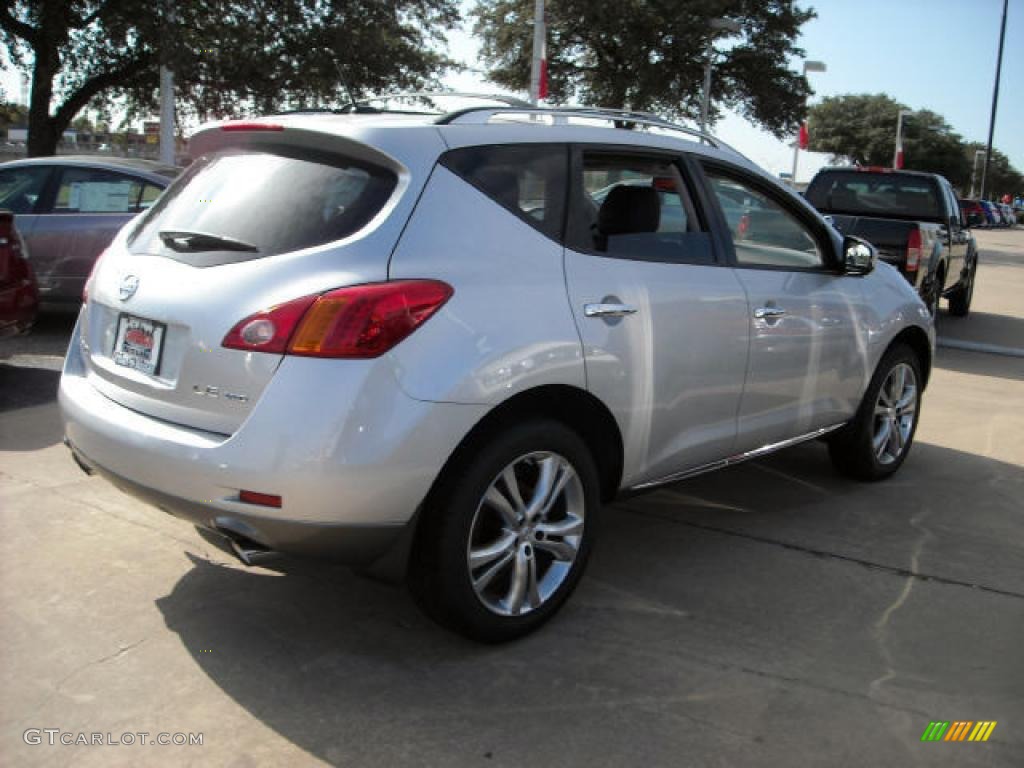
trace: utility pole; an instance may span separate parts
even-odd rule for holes
[[[1008,6],[1008,0],[1004,0],[998,51],[990,121],[985,161],[983,168],[981,181],[980,198],[985,200],[986,186],[989,167],[992,152],[992,148],[1000,82],[1002,58],[1003,54]]]
[[[545,50],[546,32],[544,0],[535,0],[535,9],[533,25],[533,42],[530,83],[530,100],[533,105],[537,105],[541,97],[541,85],[544,74],[542,70],[546,56]]]
[[[165,46],[173,46],[175,41],[174,28],[174,15],[173,0],[165,0],[167,27],[164,43],[165,47],[161,57],[160,76],[160,113],[159,158],[162,163],[169,165],[175,165],[174,110],[175,106],[174,95],[174,78],[173,73],[168,65],[171,57]]]

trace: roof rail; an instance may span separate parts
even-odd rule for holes
[[[436,101],[440,99],[452,98],[494,102],[507,107],[530,107],[529,103],[517,98],[503,95],[440,91],[411,91],[409,92],[398,92],[351,102],[334,111],[341,114],[362,113],[389,113],[400,112],[408,114],[441,115],[447,114],[444,109],[417,111],[397,110],[389,109],[386,105],[390,102],[401,100],[420,101],[424,107],[433,102],[432,106],[437,106]],[[374,103],[384,104],[384,107],[374,107]]]
[[[530,105],[517,105],[504,106],[473,107],[441,116],[435,122],[442,125],[461,124],[486,125],[493,119],[511,115],[539,116],[550,116],[554,124],[567,124],[570,119],[604,120],[621,129],[634,130],[641,128],[653,128],[680,133],[713,147],[743,156],[739,151],[707,132],[675,123],[650,112],[590,107],[537,107]]]

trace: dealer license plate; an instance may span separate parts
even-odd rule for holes
[[[160,356],[166,327],[161,323],[130,315],[121,315],[118,321],[118,330],[114,347],[113,359],[116,364],[136,370],[147,375],[155,375],[159,372]]]

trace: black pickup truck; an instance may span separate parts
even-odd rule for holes
[[[963,317],[969,313],[977,264],[977,249],[968,221],[963,218],[957,197],[948,181],[938,174],[880,168],[844,167],[822,169],[813,178],[805,193],[806,199],[832,222],[841,233],[860,237],[875,245],[880,259],[894,265],[918,291],[933,314],[937,311],[941,297],[948,298],[950,314]]]

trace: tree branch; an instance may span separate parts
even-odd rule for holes
[[[10,4],[4,3],[0,10],[0,27],[13,35],[17,36],[29,43],[33,48],[37,46],[39,39],[39,30],[11,15]]]
[[[87,80],[66,99],[57,110],[52,119],[60,132],[92,98],[104,90],[119,85],[126,79],[156,62],[155,54],[146,53],[119,68],[98,74]]]

